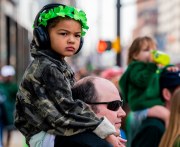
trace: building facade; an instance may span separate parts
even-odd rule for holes
[[[168,54],[170,54],[172,62],[175,63],[180,63],[180,1],[178,0],[170,0],[172,1],[164,0],[158,0],[158,29],[157,27],[158,32],[162,37],[163,35],[164,48]]]
[[[33,33],[32,35],[33,29],[32,27],[34,19],[39,10],[46,4],[51,2],[56,3],[60,3],[74,6],[76,4],[74,0],[68,0],[63,2],[62,0],[8,0],[1,0],[0,3],[0,68],[4,65],[12,65],[15,67],[16,71],[16,81],[19,82],[23,75],[24,71],[31,60],[29,49],[30,49],[30,43],[32,39]]]
[[[158,47],[158,49],[163,51],[169,54],[171,58],[171,63],[176,64],[180,63],[180,55],[179,57],[180,51],[180,1],[178,0],[170,0],[172,1],[164,0],[137,0],[136,5],[137,3],[137,25],[135,29],[134,28],[133,38],[137,37],[138,36],[142,36],[146,35],[151,36],[156,39]]]
[[[157,1],[155,0],[137,0],[136,4],[137,6],[137,25],[135,29],[134,28],[133,38],[135,38],[139,36],[143,36],[145,35],[152,36],[154,37],[157,33],[157,22],[158,14]]]

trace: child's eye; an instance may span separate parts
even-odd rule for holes
[[[60,32],[62,33],[59,33],[59,35],[66,36],[68,34],[64,32]]]
[[[75,35],[75,37],[80,38],[82,36],[80,35]]]
[[[82,35],[79,34],[75,35],[75,37],[80,38],[81,36]]]

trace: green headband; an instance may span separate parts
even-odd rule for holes
[[[84,36],[86,34],[86,30],[90,29],[89,28],[87,25],[87,20],[85,12],[81,10],[78,11],[76,8],[68,6],[59,6],[57,7],[56,7],[47,11],[40,13],[40,16],[38,20],[38,25],[42,25],[46,27],[47,25],[47,21],[51,19],[59,16],[64,17],[68,16],[68,17],[78,21],[81,23],[82,27],[82,31],[81,35]]]

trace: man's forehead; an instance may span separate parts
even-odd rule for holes
[[[106,79],[102,78],[95,78],[94,82],[93,80],[94,85],[98,88],[102,88],[100,89],[104,88],[102,89],[110,88],[114,88],[114,87],[113,83]]]
[[[119,91],[118,90],[114,84],[110,81],[106,79],[100,78],[98,78],[93,81],[95,86],[95,88],[99,97],[101,98],[101,101],[106,100],[106,101],[115,100],[120,99]]]

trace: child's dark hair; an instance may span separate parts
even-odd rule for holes
[[[59,17],[61,16],[54,18],[49,20],[46,27],[47,31],[50,31],[48,30],[54,27],[62,20],[68,20],[72,18],[68,17]],[[76,22],[78,22],[82,25],[81,26],[83,25],[78,21]]]
[[[177,72],[168,71],[165,67],[161,73],[159,81],[160,83],[160,90],[162,99],[164,100],[162,93],[164,88],[168,89],[172,95],[174,92],[177,88],[178,87],[180,86],[180,76],[179,78],[180,71],[175,71]]]

